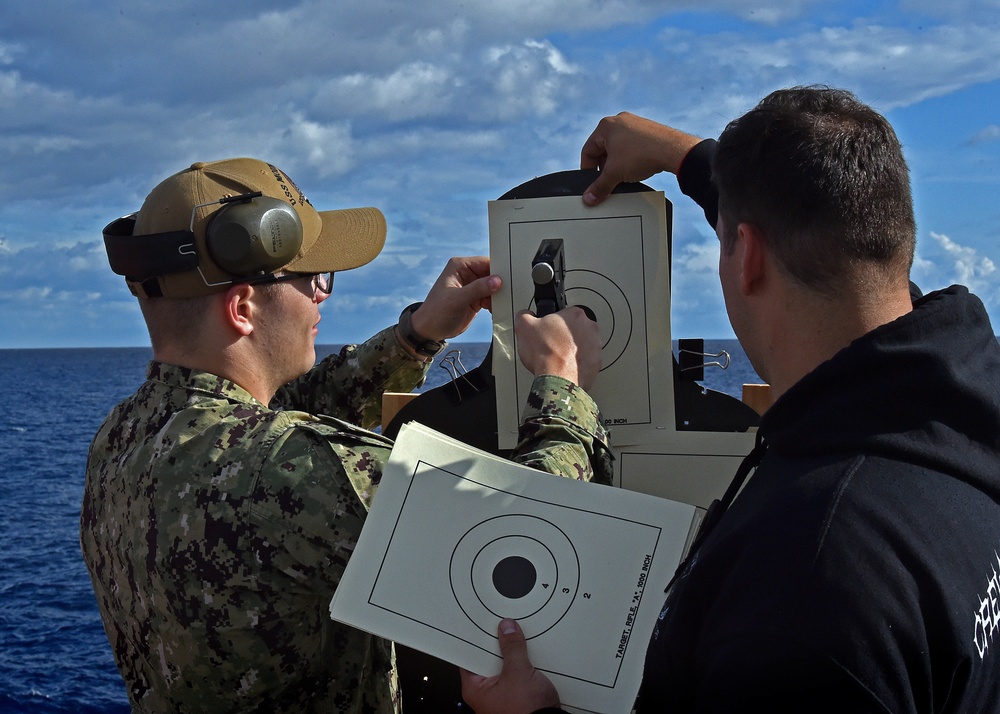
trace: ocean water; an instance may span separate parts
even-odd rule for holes
[[[125,688],[115,666],[79,550],[78,524],[88,443],[106,414],[117,402],[131,394],[143,380],[150,351],[144,348],[100,349],[0,350],[0,394],[6,406],[0,413],[0,599],[0,712],[115,714],[129,712]],[[759,381],[736,341],[706,341],[706,353],[726,349],[733,358],[728,370],[707,368],[703,385],[739,397],[742,384]],[[470,369],[480,364],[489,345],[481,343],[454,344],[461,352],[462,363]],[[451,378],[449,372],[435,364],[423,390],[440,385]],[[330,346],[317,348],[321,355],[338,349]]]

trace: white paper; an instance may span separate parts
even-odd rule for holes
[[[498,674],[501,665],[496,628],[503,617],[517,618],[526,634],[531,661],[553,681],[567,711],[628,714],[640,683],[648,639],[664,599],[664,590],[679,563],[697,520],[694,506],[624,490],[571,480],[534,470],[474,449],[412,422],[401,429],[358,544],[330,606],[333,618],[483,675]]]
[[[744,458],[755,445],[756,429],[745,432],[714,432],[670,431],[663,442],[651,445],[637,445],[612,448],[615,458],[614,485],[627,489],[695,505],[706,510],[713,500],[722,498]]]
[[[531,261],[542,239],[563,239],[567,304],[587,306],[595,313],[603,338],[602,370],[589,392],[598,404],[616,445],[657,443],[665,429],[672,429],[674,420],[666,206],[663,192],[650,191],[613,195],[598,207],[586,208],[578,196],[493,201],[489,203],[491,269],[503,279],[503,288],[492,297],[494,361],[493,370],[496,380],[499,449],[515,447],[520,416],[533,377],[517,360],[513,318],[520,310],[533,309],[534,286],[530,277]]]

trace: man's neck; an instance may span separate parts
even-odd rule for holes
[[[154,360],[206,372],[230,381],[247,391],[252,396],[263,404],[268,404],[273,397],[279,385],[273,386],[266,380],[267,370],[258,368],[259,362],[239,342],[231,345],[193,350],[174,348],[166,348],[154,349]]]
[[[857,339],[911,311],[912,307],[908,288],[883,291],[880,295],[868,294],[841,296],[835,299],[818,296],[814,293],[796,296],[786,302],[788,319],[785,325],[775,324],[764,358],[773,395],[776,399],[806,375]]]

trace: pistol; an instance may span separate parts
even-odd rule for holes
[[[564,283],[564,252],[562,239],[546,239],[541,241],[531,264],[531,277],[534,284],[534,300],[537,316],[541,317],[561,310],[567,306]]]

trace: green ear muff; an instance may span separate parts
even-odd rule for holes
[[[213,260],[225,271],[242,276],[249,276],[277,271],[293,260],[301,247],[303,236],[302,223],[296,211],[287,202],[267,196],[259,196],[232,202],[220,209],[212,218],[208,226],[206,236],[207,246]]]

